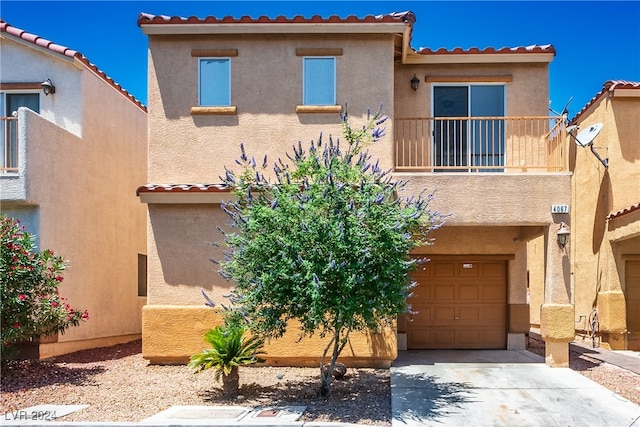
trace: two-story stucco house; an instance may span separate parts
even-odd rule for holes
[[[416,16],[407,12],[365,17],[189,18],[140,15],[137,23],[149,42],[149,156],[148,183],[137,190],[148,209],[148,303],[143,309],[143,356],[156,363],[180,363],[203,347],[202,333],[218,320],[212,310],[204,306],[200,287],[220,301],[232,285],[217,274],[209,259],[222,259],[219,249],[207,243],[222,240],[215,226],[226,226],[227,219],[219,204],[231,196],[218,183],[225,166],[233,168],[242,142],[250,154],[278,159],[296,142],[315,140],[320,133],[340,135],[340,112],[346,102],[353,122],[364,121],[365,110],[382,104],[389,118],[386,137],[369,150],[396,178],[410,180],[403,196],[436,191],[432,208],[452,215],[445,226],[435,231],[436,244],[415,251],[432,259],[425,269],[413,274],[418,283],[411,305],[419,312],[409,320],[399,317],[396,330],[353,336],[342,357],[345,363],[387,367],[401,349],[473,348],[523,349],[530,325],[527,295],[528,240],[542,238],[544,297],[540,317],[549,365],[568,364],[568,343],[574,339],[574,315],[569,276],[569,244],[560,245],[557,237],[570,227],[571,177],[563,118],[548,117],[549,65],[556,52],[550,44],[498,49],[413,49],[410,42]],[[267,344],[267,358],[270,363],[304,364],[319,360],[323,347],[318,338],[299,341],[294,329],[284,337]]]
[[[596,339],[612,349],[640,350],[640,120],[640,82],[607,81],[600,92],[573,118],[570,124],[579,126],[571,133],[576,136],[583,135],[594,140],[572,141],[573,198],[572,203],[572,259],[577,328],[585,335],[597,332]],[[598,317],[594,332],[589,318]],[[588,343],[598,345],[599,341]]]
[[[144,106],[80,53],[0,21],[0,128],[2,135],[0,170],[0,206],[2,213],[19,219],[29,232],[35,234],[38,248],[48,248],[62,255],[69,262],[60,291],[73,307],[89,310],[89,320],[57,337],[50,337],[39,346],[39,356],[44,357],[137,339],[141,333],[141,308],[145,301],[145,259],[146,253],[145,210],[132,192],[141,180],[146,182],[146,152],[147,114]]]

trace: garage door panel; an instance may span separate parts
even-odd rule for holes
[[[416,305],[412,304],[412,309],[414,312],[414,314],[410,316],[411,321],[417,324],[429,324],[433,322],[432,313],[432,306]]]
[[[627,328],[629,333],[633,336],[635,342],[629,342],[628,347],[630,349],[636,349],[640,348],[636,340],[636,334],[640,333],[640,261],[632,260],[628,260],[625,264],[625,291]]]
[[[415,348],[434,348],[432,346],[435,341],[432,335],[432,328],[427,328],[419,327],[417,328],[411,328],[407,333],[407,338],[409,343],[410,341]]]
[[[455,300],[455,287],[445,283],[446,284],[439,284],[432,287],[433,291],[432,302],[440,302],[451,301]]]
[[[504,285],[503,283],[488,283],[482,286],[481,295],[481,300],[485,302],[499,302],[506,303],[506,297]]]
[[[481,273],[482,277],[503,277],[506,275],[505,266],[505,262],[486,262],[481,264]]]
[[[458,306],[456,312],[456,319],[455,323],[457,327],[465,325],[477,325],[480,321],[480,307],[476,305],[470,306]]]
[[[480,343],[480,332],[476,329],[456,329],[456,338],[455,342],[458,348],[473,348],[477,347]]]
[[[640,301],[631,301],[627,303],[627,328],[632,331],[640,331]]]
[[[490,305],[482,305],[478,321],[480,325],[491,325],[506,324],[506,312],[504,309],[504,305],[496,304]]]
[[[435,342],[440,345],[447,346],[444,348],[449,348],[455,345],[455,329],[445,329],[440,328],[433,330],[432,334],[433,334],[435,338]]]
[[[433,277],[454,277],[455,269],[455,262],[440,262],[434,263],[436,262],[431,261],[430,266],[432,273]]]
[[[463,263],[461,262],[456,264],[456,277],[478,277],[480,273],[479,264],[475,263]]]
[[[476,282],[477,283],[463,284],[458,285],[458,300],[477,301],[480,296],[480,284]]]
[[[504,329],[487,329],[480,331],[480,341],[485,345],[489,348],[506,348],[506,335]]]
[[[455,316],[455,306],[449,306],[434,305],[432,308],[433,317],[432,318],[432,325],[447,326],[451,325],[454,320]]]

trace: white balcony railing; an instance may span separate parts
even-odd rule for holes
[[[0,163],[0,173],[18,173],[18,140],[17,127],[18,121],[16,117],[0,117],[0,131],[2,135],[2,143],[0,147],[0,154],[1,158]]]
[[[436,118],[411,118],[395,119],[394,124],[395,156],[395,170],[411,172],[425,171],[430,172],[524,172],[531,171],[558,172],[568,170],[567,147],[563,117],[438,117]]]

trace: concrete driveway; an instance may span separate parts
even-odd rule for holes
[[[640,407],[568,368],[551,368],[544,364],[543,358],[527,351],[479,350],[435,350],[431,351],[401,351],[391,370],[392,406],[392,423],[393,427],[418,426],[581,426],[640,426]]]

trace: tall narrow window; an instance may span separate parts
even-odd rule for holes
[[[39,114],[39,93],[0,93],[0,114],[4,117],[0,122],[0,133],[2,140],[0,147],[0,171],[4,173],[8,172],[13,173],[18,172],[18,147],[17,120],[13,115],[20,107],[26,107]]]
[[[199,106],[227,106],[231,105],[231,62],[229,58],[199,58]]]
[[[303,105],[335,105],[336,101],[336,84],[335,57],[303,57]]]

